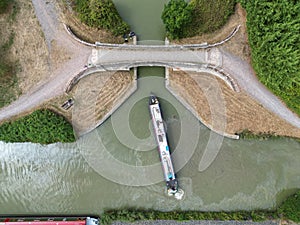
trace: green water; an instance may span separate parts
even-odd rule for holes
[[[164,6],[169,0],[113,0],[122,18],[130,25],[132,30],[137,34],[138,40],[145,44],[149,43],[150,44],[159,44],[165,37],[165,30],[161,18],[162,11]]]
[[[25,143],[11,144],[0,142],[0,214],[84,213],[99,213],[105,209],[115,209],[127,207],[156,209],[166,211],[177,209],[186,210],[233,210],[268,209],[273,207],[284,198],[288,190],[300,188],[300,143],[288,138],[273,140],[237,140],[223,139],[213,133],[203,125],[164,88],[164,68],[139,68],[138,89],[108,120],[95,130],[71,144],[54,144],[45,146],[37,144]],[[175,169],[176,169],[180,187],[185,191],[185,197],[181,202],[169,197],[165,193],[165,186],[152,129],[147,103],[150,92],[155,93],[160,99]],[[132,26],[142,40],[163,40],[164,33],[160,20],[163,1],[115,1],[121,14]],[[200,171],[202,158],[213,150],[218,152],[215,159],[211,161],[208,168]]]
[[[277,196],[284,191],[300,187],[300,144],[293,140],[285,138],[265,141],[254,140],[250,141],[223,139],[217,156],[206,170],[199,172],[199,164],[206,150],[211,138],[211,131],[206,128],[169,93],[164,87],[164,79],[160,77],[145,77],[138,80],[139,89],[103,124],[97,129],[81,138],[75,144],[54,144],[45,146],[27,143],[21,144],[10,144],[0,143],[0,213],[98,213],[105,209],[113,208],[136,207],[147,208],[167,211],[176,209],[187,210],[220,210],[255,209],[260,208],[267,209],[275,206],[277,201],[282,200]],[[162,109],[175,167],[181,188],[185,190],[185,198],[181,201],[168,197],[165,192],[165,186],[147,107],[147,98],[150,90],[160,97]]]

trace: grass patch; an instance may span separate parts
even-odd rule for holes
[[[246,129],[238,133],[235,134],[240,136],[239,137],[242,139],[254,139],[267,140],[274,139],[287,138],[291,138],[296,141],[300,142],[300,138],[284,136],[276,135],[276,134],[272,132],[266,133],[261,132],[257,133],[253,133],[253,132]]]
[[[278,209],[278,213],[283,216],[283,217],[298,223],[300,222],[300,191],[297,192],[286,199]]]
[[[7,38],[3,38],[0,42],[0,53],[1,51],[0,58],[0,108],[10,103],[16,99],[20,94],[20,90],[18,85],[18,81],[17,74],[19,67],[18,63],[10,61],[7,56],[12,45],[13,45],[14,41],[15,34],[11,29],[5,30],[3,28],[8,26],[0,27],[0,36],[3,37],[5,33],[10,34]],[[0,0],[0,11],[1,17],[5,18],[7,24],[11,24],[15,19],[18,12],[18,3],[14,0]]]
[[[19,10],[18,3],[14,0],[0,0],[0,15],[3,14],[9,14],[9,15],[8,19],[10,23],[11,22],[15,21],[16,17],[17,14]]]
[[[101,224],[110,224],[114,221],[123,221],[130,222],[146,220],[174,220],[178,221],[201,220],[219,220],[224,221],[228,220],[243,221],[247,220],[258,221],[270,220],[279,219],[285,219],[292,220],[295,222],[300,222],[300,191],[297,191],[296,193],[287,198],[287,200],[282,203],[280,207],[273,211],[248,211],[226,212],[210,212],[188,211],[180,211],[164,212],[148,210],[138,210],[134,209],[122,210],[112,210],[106,211],[102,214],[100,218]]]
[[[247,13],[247,24],[248,36],[251,49],[252,65],[258,76],[260,81],[270,89],[273,93],[281,98],[285,102],[287,106],[300,116],[300,28],[300,1],[290,0],[275,1],[263,0],[240,0]]]
[[[277,136],[276,134],[272,133],[265,133],[259,132],[258,134],[254,133],[253,132],[246,129],[241,132],[237,133],[236,134],[242,139],[263,139],[261,140],[276,139],[281,138],[281,136]]]
[[[12,8],[12,10],[9,17],[10,21],[12,22],[16,20],[16,17],[20,9],[19,6],[15,0],[11,0],[13,1]]]
[[[58,142],[74,142],[75,138],[72,126],[65,118],[49,110],[43,110],[45,109],[36,111],[29,115],[15,121],[3,123],[0,127],[0,140],[7,142],[31,142],[35,143],[48,144]]]
[[[16,62],[11,62],[11,61],[7,59],[7,56],[8,52],[12,45],[14,41],[14,33],[11,33],[7,41],[0,46],[1,55],[0,56],[0,108],[8,104],[17,98],[17,97],[20,93],[20,91],[18,85],[17,72],[19,68],[18,63]]]
[[[0,60],[0,108],[10,103],[15,100],[20,93],[18,85],[18,80],[16,74],[16,70],[17,68]]]
[[[261,221],[269,219],[277,219],[278,215],[274,212],[254,211],[225,212],[210,212],[188,211],[179,211],[165,212],[145,210],[116,210],[114,211],[106,211],[101,217],[101,224],[110,224],[114,221],[122,221],[131,222],[145,220],[173,220],[178,221],[201,220],[219,220],[224,221],[229,220],[242,221],[246,220]]]
[[[6,13],[9,9],[9,8],[12,4],[14,1],[15,0],[0,0],[0,14]]]

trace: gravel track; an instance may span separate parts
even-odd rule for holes
[[[55,1],[52,0],[47,2],[39,0],[32,0],[36,13],[45,35],[45,39],[48,45],[50,53],[51,55],[51,44],[54,40],[59,47],[60,48],[64,48],[70,56],[68,61],[65,62],[58,67],[49,72],[48,80],[37,84],[36,87],[21,96],[15,101],[6,107],[2,108],[0,111],[0,121],[4,120],[22,113],[30,111],[39,106],[45,101],[63,94],[67,84],[72,78],[82,70],[87,63],[91,50],[91,49],[80,45],[64,32],[63,24],[59,20],[56,9]]]
[[[251,66],[247,62],[243,61],[239,58],[227,52],[222,51],[222,66],[239,84],[242,89],[243,89],[251,96],[259,102],[267,109],[276,114],[282,118],[296,127],[300,128],[300,119],[297,115],[287,108],[283,102],[276,96],[267,89],[263,84],[259,82]]]

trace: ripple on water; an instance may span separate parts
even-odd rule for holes
[[[0,142],[0,213],[100,213],[103,209],[131,207],[156,209],[166,211],[177,209],[188,210],[227,210],[269,208],[275,206],[277,194],[287,189],[300,188],[300,144],[290,139],[283,139],[263,141],[255,140],[248,141],[224,139],[220,151],[216,158],[208,168],[202,172],[199,171],[199,163],[209,140],[210,131],[200,125],[199,143],[194,143],[190,140],[192,136],[187,129],[185,147],[178,149],[178,155],[173,155],[176,169],[176,163],[181,161],[183,157],[180,153],[186,152],[193,149],[190,159],[178,173],[179,183],[186,193],[184,200],[178,201],[165,195],[165,186],[157,154],[151,154],[135,149],[122,144],[116,137],[114,128],[109,120],[93,132],[83,137],[74,144],[56,144],[44,146],[36,144],[9,144]],[[120,176],[124,171],[116,170],[115,165],[107,163],[105,158],[97,158],[104,147],[98,144],[100,139],[106,146],[123,165],[120,170],[129,165],[147,165],[157,162],[158,167],[153,170],[141,169],[136,170],[132,173],[124,173],[124,177]],[[136,182],[139,177],[143,182],[153,178],[151,185],[127,186],[102,174],[89,164],[83,156],[92,159],[93,166],[105,166],[103,172],[113,172],[113,178],[125,178],[132,182]],[[187,122],[193,125],[197,123],[196,119],[186,111],[184,107],[174,100],[170,100],[178,112],[185,111],[184,117],[192,118]],[[168,127],[173,130],[172,138],[180,137],[176,125]],[[114,116],[121,116],[118,121],[122,121],[122,110]],[[167,122],[173,115],[167,113],[165,117]],[[169,140],[175,148],[179,142]],[[113,159],[112,155],[103,155],[108,159]],[[147,80],[147,86],[152,83]],[[139,89],[135,94],[139,96]],[[145,161],[144,153],[147,157]]]

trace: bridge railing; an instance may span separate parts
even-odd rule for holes
[[[70,27],[65,24],[64,25],[64,26],[68,34],[77,41],[82,44],[91,47],[115,48],[136,49],[151,49],[168,50],[177,49],[175,50],[182,49],[203,49],[215,47],[223,44],[231,39],[238,31],[241,25],[236,26],[232,31],[226,38],[221,41],[211,44],[204,43],[198,44],[174,45],[176,44],[166,45],[142,45],[122,44],[117,44],[107,43],[95,42],[95,44],[90,43],[80,39],[73,33]]]

